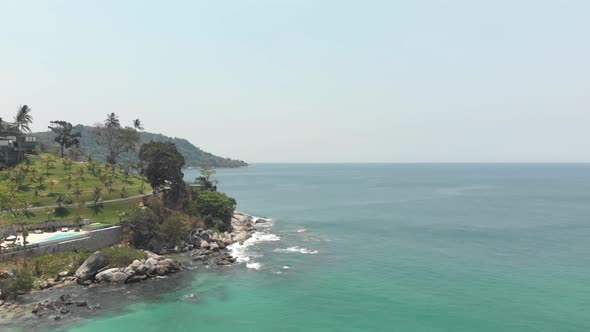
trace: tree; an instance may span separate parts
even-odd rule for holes
[[[94,130],[95,132],[97,144],[106,150],[106,162],[112,164],[116,164],[119,157],[122,153],[130,151],[135,148],[136,145],[139,141],[139,133],[134,128],[128,127],[122,127],[118,118],[115,113],[107,114],[107,119],[101,124],[97,124]]]
[[[95,188],[92,195],[93,207],[95,214],[97,214],[99,213],[102,206],[102,204],[100,204],[100,202],[102,198],[102,189],[98,188],[100,187],[95,187]]]
[[[144,128],[140,120],[141,119],[137,119],[133,121],[133,126],[135,130],[143,130]]]
[[[51,158],[53,157],[48,156],[43,160],[46,170],[46,176],[49,176],[49,169],[53,169],[55,166],[55,159]]]
[[[119,219],[119,223],[122,223],[123,218],[125,218],[128,214],[128,213],[124,211],[119,211],[118,209],[115,213],[115,214]]]
[[[50,193],[53,193],[53,187],[58,184],[59,184],[59,180],[55,179],[49,181],[50,187]]]
[[[60,145],[61,153],[61,157],[64,158],[64,150],[73,147],[79,147],[81,134],[80,132],[73,132],[74,128],[72,124],[68,122],[64,121],[57,120],[55,121],[50,121],[53,125],[48,127],[56,136],[54,140]]]
[[[55,208],[47,208],[46,207],[45,212],[47,216],[47,222],[50,222],[56,211]]]
[[[109,127],[114,127],[119,128],[120,126],[120,122],[117,115],[113,112],[114,113],[107,114],[107,118],[105,121],[105,125]]]
[[[169,189],[173,191],[180,189],[184,184],[182,169],[185,162],[184,158],[178,151],[174,143],[166,142],[152,142],[143,145],[140,149],[139,156],[142,165],[141,172],[148,180],[152,186],[154,194],[164,189]]]
[[[216,173],[215,169],[203,163],[200,167],[200,172],[201,176],[197,178],[195,182],[201,184],[203,188],[203,189],[208,190],[216,191],[217,190],[216,183],[217,185],[217,180],[212,178],[215,174]]]
[[[209,227],[215,227],[220,231],[225,231],[231,229],[231,221],[236,205],[236,200],[222,193],[214,191],[200,191],[193,205],[197,214],[205,218]]]
[[[157,217],[151,209],[136,209],[131,214],[128,219],[130,240],[130,244],[135,248],[145,249],[154,251],[158,251],[162,246],[160,239],[159,222]]]
[[[23,133],[27,133],[31,131],[30,129],[30,125],[32,122],[33,118],[31,114],[31,108],[27,105],[23,105],[18,108],[18,109],[17,113],[14,119],[15,121],[16,128],[19,132]]]
[[[31,216],[28,210],[29,206],[28,204],[20,194],[18,191],[11,190],[5,187],[0,187],[0,211],[9,211],[12,215],[16,224],[20,227],[23,239],[23,246],[27,246],[27,241],[26,241],[28,234],[23,218],[27,217]],[[26,249],[23,254],[24,262],[25,267],[26,265]]]

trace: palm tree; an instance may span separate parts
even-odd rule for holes
[[[143,130],[144,128],[142,124],[140,119],[136,119],[133,121],[133,125],[135,129],[136,130]]]
[[[33,118],[31,114],[31,108],[27,105],[21,105],[18,110],[14,120],[15,120],[16,127],[19,132],[27,133],[31,131],[29,126],[32,122]]]
[[[115,113],[111,113],[107,115],[107,119],[105,121],[105,126],[108,128],[119,128],[120,126],[120,122],[117,115]]]

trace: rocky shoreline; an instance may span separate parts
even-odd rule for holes
[[[165,276],[186,269],[186,264],[192,267],[205,266],[226,266],[236,263],[236,258],[232,257],[228,251],[228,247],[234,243],[242,243],[251,237],[254,232],[256,224],[267,222],[266,218],[254,220],[252,216],[236,211],[232,217],[232,232],[217,233],[210,230],[197,229],[190,233],[190,241],[183,246],[161,251],[159,255],[153,252],[145,251],[146,258],[134,261],[126,267],[110,267],[104,254],[99,251],[92,254],[77,270],[74,275],[69,275],[67,271],[61,272],[54,278],[49,279],[39,286],[39,291],[32,293],[40,295],[47,290],[70,285],[80,285],[75,287],[93,288],[102,285],[118,285],[136,283],[146,280]],[[100,303],[91,303],[87,300],[76,295],[65,293],[41,302],[25,304],[13,303],[0,303],[0,318],[7,318],[13,314],[26,317],[26,312],[30,312],[34,318],[44,318],[58,321],[69,315],[82,311],[95,311],[101,308]],[[178,261],[180,257],[189,259],[184,264]]]

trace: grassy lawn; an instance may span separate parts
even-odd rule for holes
[[[25,200],[30,207],[49,206],[59,205],[60,199],[63,204],[76,204],[92,201],[96,188],[100,188],[100,196],[102,201],[124,198],[151,192],[150,183],[144,183],[139,175],[131,173],[126,176],[124,172],[118,169],[113,170],[109,166],[84,162],[71,162],[69,166],[67,160],[47,154],[36,156],[28,156],[30,163],[24,163],[12,169],[0,171],[0,181],[9,187],[16,182],[15,178],[20,166],[25,169],[22,182],[19,191],[20,196]],[[113,223],[118,222],[117,211],[127,211],[137,206],[138,200],[127,201],[105,204],[96,211],[91,207],[66,207],[56,208],[51,218],[56,221],[63,220],[71,220],[76,216],[98,222]],[[45,209],[31,211],[27,219],[31,222],[45,221],[49,218]],[[13,217],[8,213],[4,213],[0,217],[6,221],[12,221]],[[48,167],[47,159],[54,159],[53,166]]]
[[[135,199],[127,201],[105,204],[103,204],[101,208],[95,211],[93,207],[84,207],[80,208],[76,207],[67,207],[57,208],[51,219],[59,224],[59,220],[72,220],[78,213],[82,219],[88,219],[94,222],[98,222],[110,224],[115,224],[119,223],[119,217],[116,215],[120,212],[129,211],[137,207],[141,203],[141,199]],[[45,210],[41,210],[32,211],[27,220],[28,223],[34,223],[47,221],[47,214]],[[12,221],[13,217],[6,213],[3,218],[7,221]],[[124,217],[122,220],[126,220]]]

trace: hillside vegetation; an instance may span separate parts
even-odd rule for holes
[[[23,217],[29,222],[35,222],[58,218],[64,219],[87,218],[100,221],[113,222],[118,220],[118,214],[131,209],[137,204],[139,200],[128,200],[106,204],[102,204],[103,201],[127,198],[142,194],[151,193],[152,187],[139,175],[131,172],[108,164],[102,164],[91,159],[81,162],[76,162],[66,158],[59,158],[52,154],[43,154],[39,155],[29,155],[23,163],[13,168],[0,171],[0,190],[2,198],[5,202],[3,209],[27,207],[28,211]],[[10,212],[4,211],[1,216],[2,220],[10,221],[15,218]],[[39,209],[39,207],[51,206],[54,208]]]
[[[244,167],[249,165],[244,161],[220,157],[204,151],[195,146],[185,139],[169,137],[164,135],[146,132],[139,132],[140,138],[139,146],[150,141],[161,142],[171,142],[175,144],[179,152],[184,156],[186,162],[185,167],[197,167],[203,164],[212,167],[227,168]],[[96,143],[96,136],[92,127],[88,126],[77,125],[74,130],[81,133],[80,144],[80,148],[85,155],[89,155],[97,160],[102,161],[106,161],[106,151]],[[53,152],[59,147],[54,141],[54,134],[51,132],[41,132],[33,134],[38,138],[41,150],[45,152]],[[134,162],[139,161],[137,151],[136,152],[123,156],[123,159]]]

